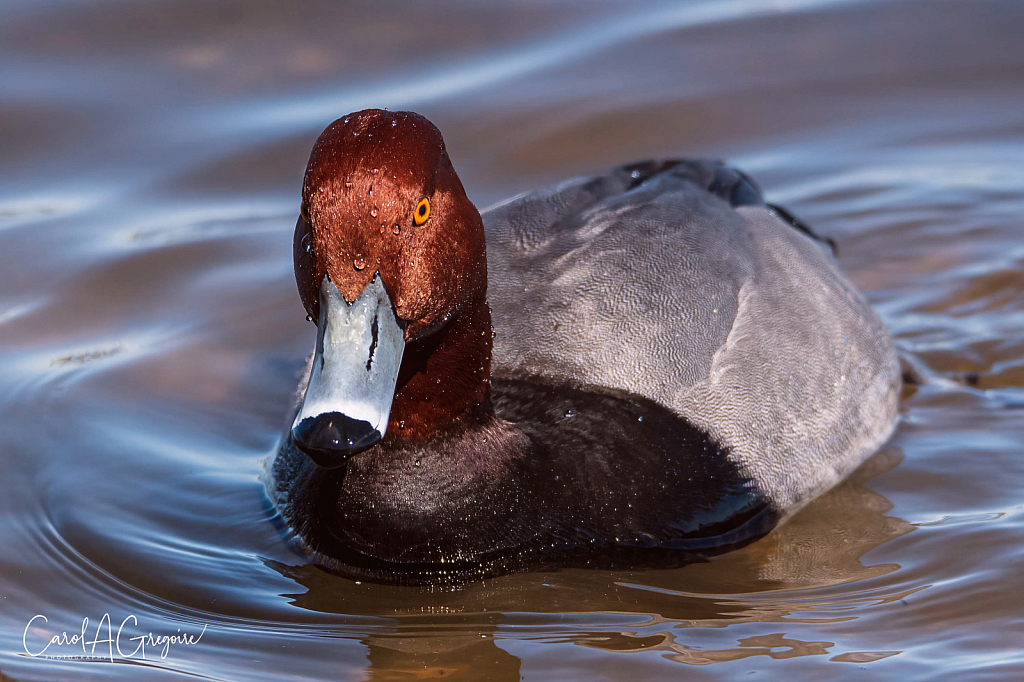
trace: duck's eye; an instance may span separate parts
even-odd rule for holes
[[[307,206],[303,201],[300,208],[300,214],[303,221],[307,224],[311,224]]]
[[[430,215],[430,204],[428,198],[422,198],[416,206],[414,213],[414,222],[417,227],[424,224]]]

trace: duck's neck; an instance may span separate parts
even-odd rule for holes
[[[408,344],[404,354],[389,422],[389,435],[414,440],[425,440],[458,421],[485,420],[494,415],[490,400],[490,367],[492,344],[492,332],[490,310],[486,302],[485,291],[481,291],[445,328],[425,339]]]

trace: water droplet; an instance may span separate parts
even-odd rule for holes
[[[349,121],[349,117],[345,117],[343,121],[344,123],[348,123]]]
[[[385,232],[385,224],[381,224],[380,229],[380,233],[383,235]]]
[[[643,416],[638,416],[638,422],[643,422]]]
[[[307,314],[306,316],[306,320],[309,322],[313,322],[313,318],[311,315]]]
[[[392,120],[391,122],[391,126],[394,127],[398,126],[397,125],[397,120]]]
[[[368,195],[371,196],[373,196],[373,189],[371,186],[368,191]]]
[[[565,410],[564,415],[565,418],[570,418],[574,417],[576,413],[575,412],[572,408],[569,408]]]
[[[414,466],[419,467],[421,466],[421,461],[420,459],[416,459],[414,463]]]
[[[365,268],[366,264],[365,258],[361,255],[358,255],[353,262],[354,268],[357,270],[362,270]]]
[[[371,211],[371,217],[372,217],[376,218],[378,214],[378,211],[376,207],[374,207]]]
[[[354,440],[352,439],[347,439],[347,443],[350,447],[354,446]]]
[[[313,247],[311,243],[307,242],[305,246],[305,250],[307,254],[312,254],[313,251]]]
[[[399,224],[395,224],[393,228],[392,229],[393,234],[398,235],[401,233],[401,227]]]
[[[373,168],[371,171],[371,174],[376,174],[378,173],[378,169],[377,168]]]
[[[404,301],[400,296],[396,301],[395,303],[396,307],[400,307],[403,305]]]
[[[351,188],[352,183],[350,181],[346,181],[345,184],[345,188]]]
[[[400,429],[404,429],[405,428],[405,424],[404,420],[400,420],[398,424],[398,425]]]

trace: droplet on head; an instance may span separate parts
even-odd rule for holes
[[[371,168],[371,174],[377,174],[378,170],[377,168],[373,168],[372,170]]]
[[[373,189],[371,186],[368,191],[368,195],[371,196],[373,196]]]
[[[575,412],[572,408],[569,408],[565,410],[564,414],[565,418],[570,418],[574,417],[576,413]]]
[[[400,307],[403,305],[404,301],[401,297],[397,298],[395,304],[396,307]]]
[[[378,211],[376,207],[375,206],[372,210],[371,208],[371,217],[372,217],[376,218],[378,214]]]
[[[395,224],[393,228],[392,229],[393,234],[398,235],[401,233],[401,228],[399,224]]]
[[[405,427],[405,422],[404,420],[400,420],[398,424],[398,425],[400,429],[404,429]]]
[[[352,184],[350,181],[346,181],[345,184],[345,188],[350,188]]]
[[[357,270],[362,270],[365,268],[366,264],[365,258],[361,255],[358,255],[353,262],[354,268]]]

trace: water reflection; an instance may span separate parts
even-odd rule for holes
[[[368,680],[396,680],[423,679],[516,681],[521,680],[521,661],[496,645],[493,630],[461,629],[445,637],[434,632],[429,635],[403,634],[397,631],[393,634],[376,634],[362,640],[368,651]]]

